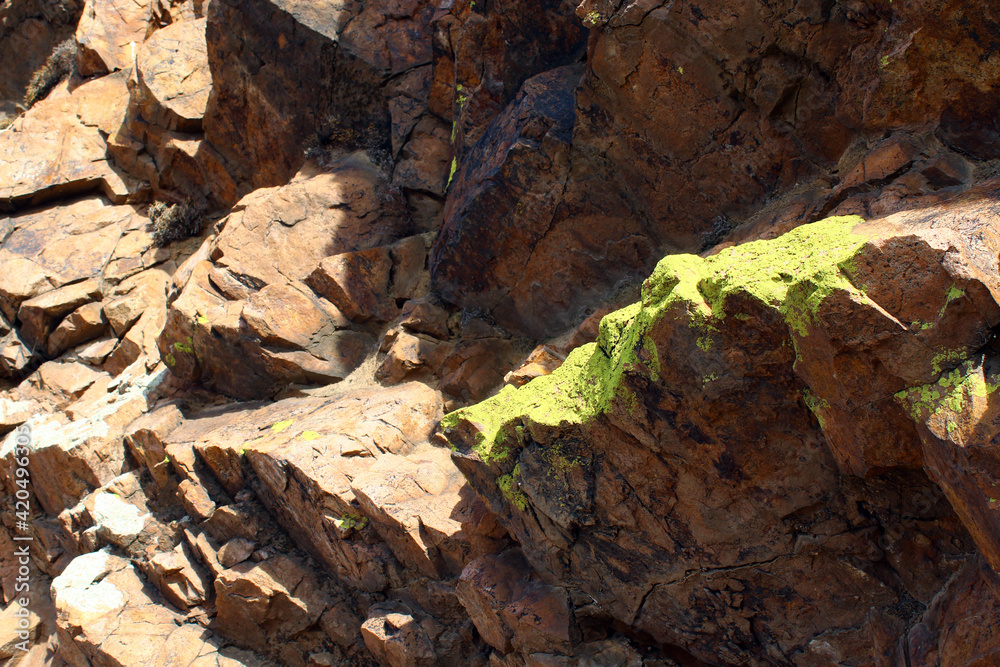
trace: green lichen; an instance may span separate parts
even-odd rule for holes
[[[503,494],[509,501],[522,512],[526,511],[528,506],[528,497],[519,489],[520,466],[516,465],[511,474],[500,476],[497,480],[497,484]]]
[[[293,424],[295,420],[285,420],[274,423],[271,427],[271,431],[274,433],[279,433],[285,430]]]
[[[167,353],[164,358],[164,362],[168,367],[173,368],[176,364],[176,359],[172,353]]]
[[[308,441],[312,441],[320,438],[322,436],[317,432],[309,430],[303,432],[300,436],[303,440]]]
[[[698,338],[696,342],[697,347],[707,354],[712,348],[712,341],[711,337],[706,335]]]
[[[351,530],[363,530],[368,524],[368,519],[369,518],[354,514],[346,514],[341,517],[334,519],[334,523],[338,529],[344,532]]]
[[[194,354],[193,341],[190,336],[186,338],[187,343],[179,342],[175,342],[173,345],[174,350],[185,353],[190,354]]]
[[[945,350],[934,356],[931,361],[932,370],[935,375],[939,375],[945,367],[953,365],[963,359],[965,355],[965,351],[963,348]]]
[[[656,380],[661,362],[651,332],[665,316],[680,319],[703,332],[703,342],[726,315],[727,302],[736,295],[754,300],[781,313],[792,332],[805,337],[823,300],[839,290],[860,294],[847,277],[853,269],[852,259],[866,242],[866,238],[851,231],[862,219],[851,216],[834,218],[799,227],[778,239],[754,242],[726,249],[708,259],[692,255],[675,255],[664,258],[643,286],[641,301],[606,316],[600,323],[598,341],[573,350],[560,368],[517,389],[508,386],[489,400],[447,415],[441,423],[447,435],[465,420],[475,426],[475,454],[488,465],[505,462],[523,438],[515,428],[561,427],[585,423],[606,412],[616,403],[632,410],[638,403],[636,396],[622,385],[625,374],[644,374]]]
[[[966,407],[975,397],[984,398],[997,391],[998,385],[985,381],[979,369],[970,368],[968,364],[939,377],[937,382],[906,389],[895,395],[898,400],[909,407],[910,414],[916,421],[923,421],[943,414],[947,411],[958,416],[966,411]],[[950,432],[956,430],[949,425],[945,428]]]

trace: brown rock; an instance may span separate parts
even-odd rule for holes
[[[182,543],[171,551],[158,553],[147,562],[146,570],[152,582],[169,601],[180,609],[188,609],[199,605],[207,601],[212,592],[211,581],[193,561],[191,551]]]
[[[469,563],[462,573],[457,586],[458,596],[485,641],[503,654],[515,649],[523,653],[555,653],[567,655],[578,632],[570,615],[566,593],[561,589],[531,580],[531,569],[518,548],[496,556],[485,556]]]
[[[37,372],[40,387],[66,398],[78,398],[93,384],[104,375],[83,364],[76,362],[62,362],[54,361],[43,364]]]
[[[303,148],[321,131],[332,148],[352,150],[391,145],[391,118],[387,102],[406,82],[392,79],[431,61],[430,23],[434,9],[428,1],[398,3],[383,1],[346,6],[333,13],[319,13],[306,6],[275,5],[268,0],[258,0],[253,4],[214,1],[208,13],[207,40],[214,90],[205,119],[206,136],[237,173],[237,179],[258,188],[287,182],[302,164]]]
[[[255,543],[249,540],[241,538],[235,538],[222,546],[217,553],[217,557],[221,565],[226,568],[231,568],[248,559],[255,549]]]
[[[139,88],[140,106],[145,121],[166,130],[185,132],[200,131],[212,83],[209,71],[205,38],[205,18],[171,24],[155,32],[141,47],[138,54],[137,80]]]
[[[361,627],[361,631],[365,644],[380,663],[396,667],[429,667],[438,663],[433,644],[420,624],[412,615],[395,610],[396,606],[388,605],[384,608],[376,605],[369,611],[369,617]]]
[[[351,487],[363,513],[372,521],[373,526],[403,564],[430,577],[445,578],[459,574],[469,559],[470,550],[458,519],[467,503],[461,492],[464,485],[461,476],[451,463],[447,449],[428,448],[405,457],[385,454],[352,481]]]
[[[168,435],[182,423],[183,416],[176,404],[167,404],[140,417],[130,424],[124,434],[124,441],[135,460],[145,466],[157,487],[161,489],[167,487],[171,464],[166,450],[165,441]]]
[[[346,330],[351,323],[337,307],[302,283],[328,255],[383,246],[401,233],[404,223],[395,213],[380,213],[377,192],[381,178],[372,167],[362,165],[343,165],[334,172],[310,177],[306,173],[288,186],[255,192],[228,218],[223,231],[206,252],[212,259],[194,266],[180,296],[171,304],[159,346],[165,362],[180,378],[203,381],[224,393],[245,398],[269,396],[288,383],[331,382],[344,378],[359,365],[375,341],[364,332]]]
[[[507,374],[504,378],[505,383],[515,386],[521,386],[535,378],[550,374],[561,365],[565,357],[546,345],[540,345],[533,351],[519,368]]]
[[[94,664],[149,664],[235,667],[242,664],[262,667],[267,663],[254,655],[219,647],[224,644],[199,625],[185,623],[183,618],[150,595],[150,589],[128,562],[104,552],[95,552],[76,558],[52,584],[52,588],[61,636],[82,650],[83,656]]]
[[[385,358],[376,370],[375,377],[384,384],[396,384],[413,374],[425,371],[435,372],[439,369],[443,360],[453,349],[453,345],[401,332],[396,335]]]
[[[205,521],[211,517],[216,509],[216,505],[204,487],[189,479],[181,480],[178,488],[179,500],[191,518],[199,522]]]
[[[119,0],[87,0],[76,34],[76,40],[79,45],[79,59],[78,68],[81,75],[86,76],[98,75],[130,67],[134,64],[138,50],[145,36],[149,11],[149,2],[136,2],[124,3]]]
[[[328,299],[351,320],[358,322],[374,318],[379,321],[388,321],[396,315],[396,308],[389,298],[389,282],[393,264],[388,248],[383,247],[331,256],[323,259],[317,268],[306,280],[316,293]]]
[[[0,248],[0,261],[7,268],[0,277],[0,306],[5,316],[12,319],[22,302],[59,287],[99,277],[122,233],[122,228],[132,216],[132,208],[112,206],[102,199],[94,197],[81,200],[66,206],[52,207],[16,216],[16,228]],[[92,283],[87,283],[82,292],[88,293],[87,301],[99,294],[91,290]]]
[[[245,562],[222,572],[215,580],[217,615],[216,621],[219,633],[238,641],[242,645],[260,650],[277,647],[284,641],[316,623],[330,601],[310,572],[294,559],[280,555],[257,564]],[[254,604],[247,604],[247,600],[254,600]]]
[[[48,339],[48,345],[47,352],[50,357],[57,357],[66,350],[98,337],[106,331],[108,324],[103,314],[103,306],[99,303],[89,303],[78,308],[64,318],[54,329]]]
[[[54,198],[63,197],[98,188],[111,202],[124,203],[129,195],[129,186],[108,163],[105,143],[97,128],[85,126],[76,114],[77,107],[92,95],[103,97],[107,94],[104,85],[84,84],[70,93],[63,82],[48,97],[34,106],[0,135],[0,196],[6,209],[32,206]],[[119,94],[124,95],[124,82],[120,82]]]
[[[426,300],[417,299],[407,301],[403,306],[400,316],[399,323],[403,328],[414,333],[423,333],[441,340],[447,340],[450,335],[448,324],[448,312],[442,308]]]
[[[34,347],[45,347],[52,325],[64,316],[79,307],[101,298],[101,290],[99,281],[92,279],[64,286],[24,301],[16,313],[21,326],[21,333],[25,340],[31,342]]]
[[[706,259],[685,254],[666,258],[643,287],[642,301],[603,318],[597,343],[577,348],[559,369],[518,389],[507,388],[485,404],[444,418],[445,432],[459,450],[454,459],[542,576],[579,587],[605,613],[667,645],[680,646],[700,660],[740,664],[867,662],[893,664],[900,639],[922,605],[941,593],[974,544],[989,563],[997,552],[993,511],[987,510],[996,462],[985,443],[993,429],[989,398],[994,387],[992,353],[979,350],[1000,317],[995,266],[999,241],[991,229],[990,185],[967,199],[864,223],[843,219],[803,226],[775,240],[732,247]],[[878,576],[882,563],[892,563],[892,577]],[[756,639],[764,626],[776,643]]]

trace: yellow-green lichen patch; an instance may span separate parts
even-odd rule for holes
[[[187,343],[177,341],[173,344],[173,348],[177,351],[189,354],[194,354],[193,341],[191,337],[187,337]]]
[[[284,420],[274,423],[271,427],[271,431],[274,433],[279,433],[283,431],[289,427],[294,423],[294,420]]]
[[[475,452],[486,464],[504,462],[519,443],[504,443],[505,429],[523,425],[530,429],[535,425],[556,427],[584,423],[609,410],[615,401],[634,409],[638,399],[623,388],[622,378],[627,372],[659,376],[661,360],[651,333],[667,313],[701,330],[702,351],[710,351],[711,335],[725,312],[727,298],[740,293],[779,311],[794,331],[806,336],[807,324],[826,297],[838,290],[857,291],[843,273],[849,271],[851,261],[867,240],[851,231],[862,219],[851,216],[827,220],[800,227],[775,240],[754,242],[725,250],[707,259],[692,255],[675,255],[664,258],[643,285],[641,301],[608,315],[601,321],[597,342],[574,350],[559,369],[518,389],[509,386],[487,401],[447,415],[442,422],[446,435],[465,419],[476,428]]]
[[[500,476],[497,480],[497,484],[506,499],[521,511],[526,511],[528,506],[528,497],[519,489],[520,467],[515,466],[511,474]]]
[[[303,432],[300,436],[303,440],[308,441],[312,441],[320,438],[322,436],[318,432],[314,431],[308,430]]]
[[[945,367],[951,366],[960,361],[965,357],[966,351],[962,348],[958,348],[944,351],[934,356],[931,361],[932,368],[934,375],[939,375]]]
[[[368,525],[368,518],[353,514],[346,514],[341,517],[333,519],[334,523],[338,530],[345,532],[351,530],[362,530]]]
[[[168,367],[172,368],[176,366],[176,359],[172,353],[167,353],[164,357],[164,362]]]
[[[851,261],[866,242],[866,238],[852,232],[853,228],[862,221],[858,216],[833,217],[816,223],[801,226],[774,240],[754,242],[726,249],[706,260],[705,277],[700,281],[699,290],[707,298],[714,316],[722,318],[727,298],[737,293],[747,295],[780,311],[792,329],[801,336],[806,336],[808,325],[824,299],[837,290],[858,292],[845,275],[851,269]]]
[[[967,406],[975,397],[984,398],[998,390],[998,385],[985,381],[980,369],[967,364],[942,376],[937,382],[907,389],[897,393],[896,398],[909,408],[910,414],[915,420],[922,421],[947,413],[959,415],[965,412]],[[956,428],[948,428],[950,433]]]

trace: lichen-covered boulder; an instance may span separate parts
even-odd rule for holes
[[[998,469],[990,409],[992,365],[976,354],[1000,319],[995,206],[973,197],[962,204],[907,213],[865,223],[856,218],[836,218],[804,226],[777,239],[728,248],[709,258],[678,254],[664,259],[643,286],[642,301],[603,318],[598,341],[575,350],[557,371],[443,419],[446,435],[456,448],[455,461],[519,542],[534,569],[585,591],[599,606],[576,614],[609,614],[662,645],[678,645],[701,659],[736,664],[811,664],[834,654],[839,662],[891,660],[899,639],[963,563],[978,551],[997,568],[996,528],[988,497]]]

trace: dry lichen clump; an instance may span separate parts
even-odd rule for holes
[[[24,100],[24,108],[29,108],[47,95],[52,88],[75,71],[77,60],[77,45],[74,38],[70,37],[58,45],[50,55],[43,66],[33,75],[26,92]]]
[[[169,205],[163,202],[156,202],[149,207],[148,214],[150,222],[150,228],[154,242],[159,247],[163,247],[174,241],[186,239],[201,233],[204,217],[202,211],[190,203],[184,203]]]

